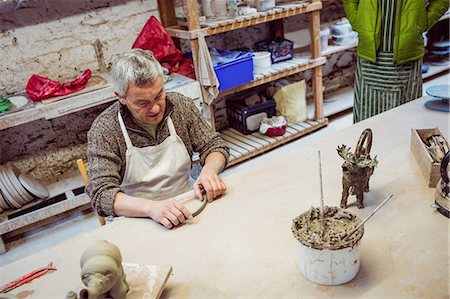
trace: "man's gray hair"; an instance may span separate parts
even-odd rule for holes
[[[144,50],[136,48],[117,56],[113,64],[112,71],[112,80],[115,91],[121,97],[125,97],[128,87],[129,82],[131,82],[137,86],[141,87],[151,85],[158,77],[163,75],[163,71],[161,65],[150,50]]]

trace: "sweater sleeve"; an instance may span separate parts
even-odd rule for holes
[[[191,100],[184,101],[189,119],[189,137],[190,137],[192,146],[194,151],[199,152],[200,156],[200,161],[201,165],[204,165],[206,158],[210,153],[214,152],[218,152],[222,153],[228,163],[229,155],[229,150],[225,143],[218,132],[213,131],[209,125],[205,121],[202,116],[200,112],[192,102]]]
[[[434,25],[445,12],[449,9],[450,3],[448,0],[435,0],[431,1],[427,8],[427,25],[428,31]]]
[[[91,200],[92,206],[100,216],[105,216],[114,215],[114,200],[116,195],[120,190],[120,184],[122,180],[120,173],[122,163],[117,139],[111,137],[111,130],[104,124],[96,122],[91,128],[88,133],[88,145],[87,150],[88,160],[87,171],[89,180],[86,191]]]

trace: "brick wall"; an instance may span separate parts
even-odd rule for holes
[[[130,48],[148,18],[153,15],[159,18],[157,0],[46,0],[0,1],[0,94],[10,94],[24,91],[27,81],[32,74],[38,74],[59,81],[71,80],[82,73],[85,69],[90,68],[94,73],[99,71],[99,63],[93,46],[96,40],[100,40],[105,66],[109,66],[114,55]],[[19,126],[0,131],[0,164],[14,160],[18,167],[40,179],[51,180],[55,176],[75,168],[74,159],[86,157],[85,151],[86,133],[95,117],[108,105],[104,105],[50,120],[38,120]]]
[[[112,57],[117,53],[130,48],[136,37],[149,17],[153,15],[159,17],[156,0],[136,0],[132,1],[120,0],[98,0],[94,1],[86,0],[23,0],[19,1],[5,1],[0,4],[0,45],[2,56],[0,63],[0,93],[7,94],[24,90],[28,78],[33,74],[39,74],[57,80],[68,80],[80,75],[87,67],[97,72],[99,67],[93,44],[98,39],[101,43],[106,65],[110,64]]]

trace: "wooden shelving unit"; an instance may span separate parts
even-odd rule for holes
[[[231,19],[220,20],[210,19],[203,23],[199,23],[198,5],[196,0],[183,0],[187,22],[186,26],[176,24],[171,4],[163,3],[165,1],[159,1],[160,14],[167,31],[172,37],[189,40],[193,54],[194,66],[197,73],[198,45],[198,34],[202,33],[205,37],[221,33],[269,22],[273,25],[274,32],[278,36],[283,35],[282,22],[284,18],[301,14],[309,14],[309,28],[312,42],[308,53],[296,54],[292,60],[274,64],[266,73],[255,76],[252,82],[220,92],[219,97],[226,96],[291,75],[308,70],[313,70],[312,80],[314,103],[314,118],[298,124],[291,124],[284,136],[275,138],[266,137],[258,133],[244,135],[233,129],[226,129],[221,132],[223,139],[228,143],[231,153],[229,165],[233,165],[316,130],[327,125],[328,121],[323,115],[322,72],[322,66],[327,60],[320,54],[320,10],[322,6],[321,0],[296,1],[291,4],[278,5],[273,9],[247,16],[241,16]],[[211,124],[215,131],[214,114],[211,110]]]
[[[241,16],[231,19],[220,20],[210,19],[208,21],[200,23],[200,28],[194,30],[190,29],[195,22],[196,21],[188,18],[188,26],[177,25],[166,27],[166,31],[173,37],[184,39],[194,39],[198,38],[198,32],[202,32],[204,36],[208,36],[256,25],[297,15],[318,11],[322,8],[322,3],[319,1],[304,1],[304,3],[279,5],[270,10],[246,16]],[[192,1],[184,1],[185,5],[190,2]]]

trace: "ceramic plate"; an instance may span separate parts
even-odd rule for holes
[[[449,100],[443,99],[431,99],[424,103],[425,107],[431,110],[433,110],[445,112],[450,112],[450,109]]]
[[[22,196],[16,189],[13,184],[10,180],[6,173],[6,167],[2,166],[0,166],[0,177],[1,175],[4,183],[4,184],[9,192],[14,198],[14,200],[22,206],[26,204],[27,204],[27,200],[24,198]]]
[[[14,200],[14,198],[9,192],[5,185],[2,174],[1,176],[0,174],[0,187],[2,191],[4,200],[5,200],[9,207],[13,209],[17,208],[17,209],[21,207],[21,205]]]
[[[15,96],[8,98],[15,107],[17,109],[21,108],[27,104],[29,100],[24,96]]]
[[[0,190],[0,207],[4,210],[5,210],[9,209],[9,205],[7,203],[4,199],[3,194],[1,188]]]
[[[10,162],[9,162],[4,165],[4,166],[6,174],[9,179],[13,185],[20,195],[24,198],[27,203],[33,201],[34,197],[24,188],[18,179],[18,177],[21,173],[17,167],[15,167],[15,165]]]
[[[446,84],[443,84],[439,85],[435,85],[430,87],[426,89],[426,93],[431,96],[444,99],[450,99],[450,85]]]
[[[20,174],[18,178],[20,182],[26,190],[27,190],[32,194],[42,199],[46,198],[50,195],[46,187],[36,180],[30,176],[28,176],[24,174]]]

